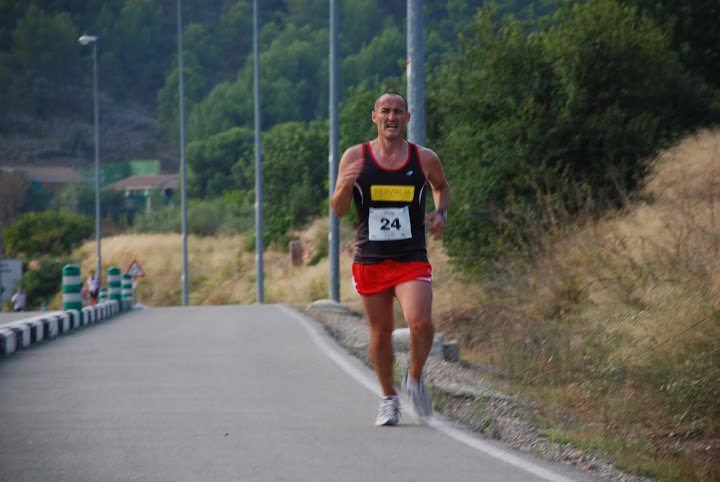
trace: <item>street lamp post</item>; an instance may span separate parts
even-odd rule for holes
[[[188,253],[188,232],[187,209],[186,178],[187,172],[186,163],[185,140],[185,118],[184,95],[184,73],[182,37],[183,33],[182,24],[182,10],[181,0],[177,0],[178,71],[179,77],[179,107],[180,129],[179,133],[180,137],[180,163],[181,185],[181,210],[182,246],[182,306],[188,306],[189,302]]]
[[[330,37],[329,60],[330,69],[329,74],[329,113],[330,135],[329,149],[330,153],[329,164],[329,198],[333,194],[337,178],[337,174],[340,155],[339,150],[339,117],[338,106],[339,88],[338,41],[339,19],[339,0],[330,0]],[[329,231],[328,235],[330,267],[329,280],[329,296],[332,301],[340,302],[339,257],[339,220],[329,205]]]
[[[96,257],[97,261],[96,268],[96,276],[102,280],[101,243],[101,234],[100,223],[101,219],[100,206],[100,178],[99,155],[99,132],[98,109],[98,89],[97,56],[97,36],[83,35],[78,40],[81,45],[87,45],[92,43],[93,47],[94,94],[94,126],[95,148],[95,212],[96,234]]]

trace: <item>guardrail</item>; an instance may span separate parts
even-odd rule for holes
[[[25,349],[41,342],[51,340],[55,337],[69,333],[79,328],[102,321],[115,315],[132,309],[132,299],[115,300],[116,299],[101,302],[96,305],[84,307],[80,310],[69,310],[54,312],[8,323],[0,327],[0,357],[6,357],[20,350]]]

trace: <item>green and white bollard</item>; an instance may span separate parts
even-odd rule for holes
[[[122,286],[121,293],[123,301],[128,307],[132,307],[132,275],[128,273],[124,273],[122,276]]]
[[[105,287],[101,287],[99,290],[99,301],[102,302],[107,301],[108,299],[108,295],[107,288]]]
[[[79,266],[74,264],[73,264],[63,266],[62,273],[63,295],[63,310],[77,310],[82,317],[82,280]]]
[[[119,309],[122,310],[121,282],[121,270],[117,267],[110,267],[108,270],[108,285],[109,299],[110,301],[114,300],[118,300]]]

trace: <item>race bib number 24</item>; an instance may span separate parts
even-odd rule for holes
[[[369,239],[372,241],[389,241],[407,239],[412,237],[409,212],[408,206],[400,208],[370,208],[368,221],[369,229]]]

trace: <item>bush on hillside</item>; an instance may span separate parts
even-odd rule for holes
[[[39,259],[37,265],[30,269],[26,269],[21,284],[27,296],[27,307],[31,310],[36,310],[40,308],[43,303],[47,303],[62,290],[62,271],[63,267],[69,264],[76,264],[76,262],[66,257],[58,257],[56,258],[45,258]]]
[[[254,206],[238,191],[226,193],[225,197],[207,200],[189,202],[187,210],[188,233],[201,236],[207,236],[245,233],[253,229],[255,222]],[[181,207],[175,203],[163,207],[151,212],[147,212],[136,216],[132,231],[136,233],[182,233]]]
[[[719,116],[709,111],[711,91],[684,72],[676,52],[672,51],[670,35],[634,9],[609,0],[597,0],[560,9],[550,24],[512,19],[504,25],[493,8],[478,12],[474,37],[466,39],[464,57],[431,81],[439,85],[429,103],[437,122],[428,129],[434,136],[452,188],[452,212],[445,236],[449,253],[465,266],[478,265],[508,248],[515,254],[533,254],[532,232],[540,233],[552,226],[559,227],[626,202],[626,194],[642,184],[647,171],[646,159],[658,148],[668,144],[677,135]]]
[[[5,241],[5,248],[8,254],[22,257],[28,259],[44,255],[55,256],[61,256],[69,253],[92,235],[94,231],[92,218],[63,212],[45,211],[43,212],[31,212],[22,215],[19,220],[4,231]]]

